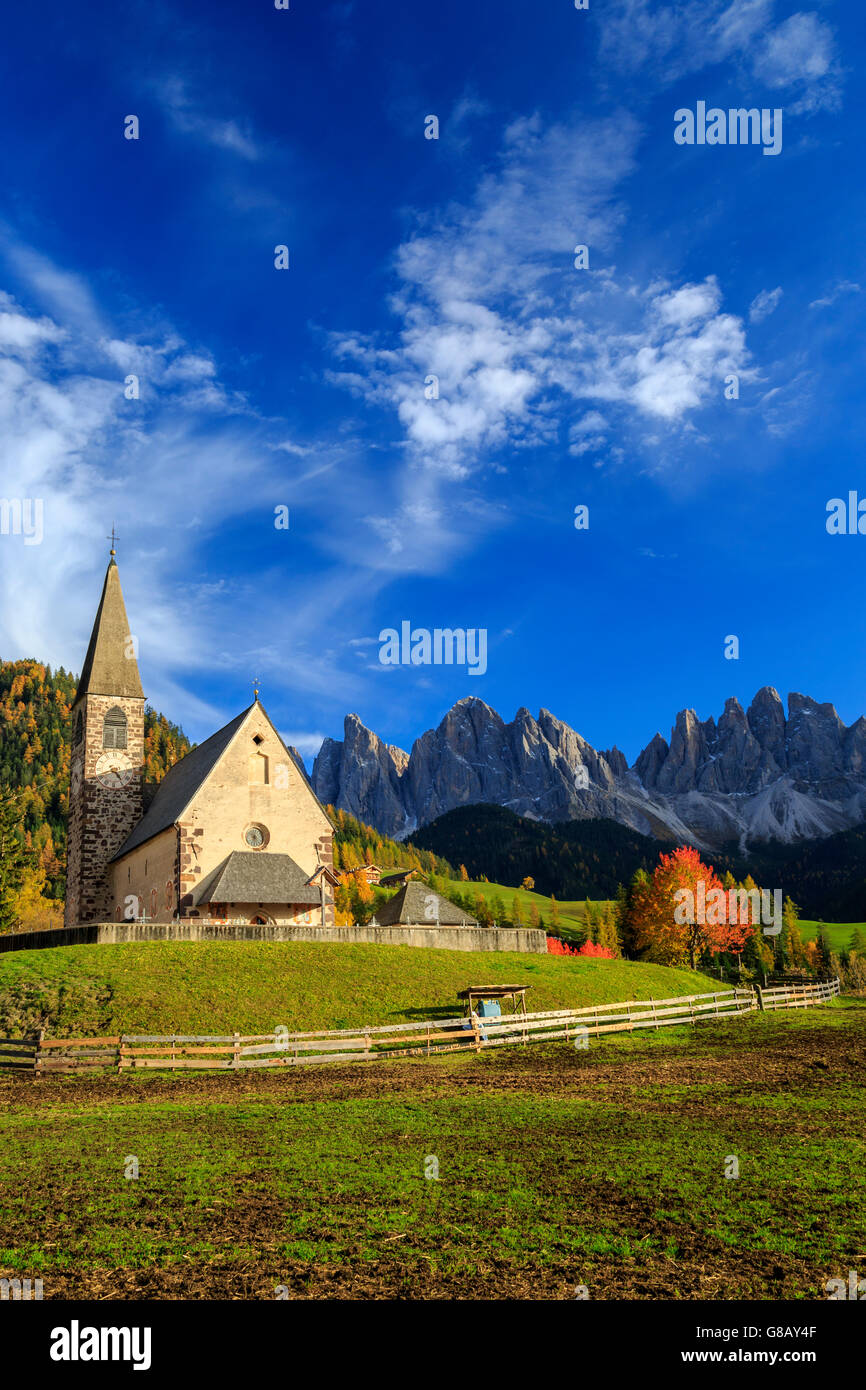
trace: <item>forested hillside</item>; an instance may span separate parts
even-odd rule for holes
[[[335,827],[334,868],[338,871],[349,871],[365,863],[374,863],[383,869],[414,868],[448,877],[454,877],[452,865],[446,858],[408,843],[397,842],[381,834],[344,811],[328,806],[326,810]]]
[[[62,901],[65,889],[66,825],[70,748],[69,714],[78,679],[60,667],[53,673],[50,667],[30,659],[0,663],[0,787],[18,793],[21,812],[19,838],[32,853],[32,870],[41,880],[41,896]],[[191,748],[181,729],[148,707],[145,713],[145,779],[158,783],[172,765]]]
[[[607,819],[562,822],[553,825],[524,818],[498,805],[471,805],[452,810],[410,836],[409,844],[447,857],[452,863],[465,865],[471,880],[485,877],[504,884],[517,885],[528,875],[534,879],[538,893],[562,899],[615,898],[618,886],[628,881],[637,869],[652,870],[662,849],[674,848]]]
[[[528,873],[536,882],[538,892],[561,899],[608,898],[639,869],[652,871],[660,851],[673,849],[673,844],[655,840],[606,819],[548,823],[526,819],[499,805],[470,805],[448,812],[411,836],[410,843],[465,865],[471,878],[487,877],[505,884],[519,884]],[[771,841],[751,843],[745,855],[734,841],[706,855],[719,874],[730,872],[738,882],[749,876],[764,885],[778,887],[798,905],[804,917],[839,922],[862,922],[866,917],[866,827],[856,827],[828,837],[785,844]]]

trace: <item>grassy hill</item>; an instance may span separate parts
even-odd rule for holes
[[[357,944],[267,943],[165,943],[157,942],[12,952],[0,956],[0,1035],[15,1036],[42,1026],[53,1036],[95,1036],[122,1032],[163,1033],[263,1033],[283,1024],[291,1030],[335,1028],[456,1016],[463,1010],[455,994],[469,984],[528,983],[527,1008],[540,1010],[630,999],[660,998],[718,989],[718,982],[690,971],[641,963],[495,952],[481,957],[466,952]]]
[[[479,893],[487,902],[492,904],[497,895],[502,899],[507,916],[510,920],[513,897],[516,893],[527,924],[531,905],[535,904],[547,927],[551,928],[550,915],[550,898],[538,893],[494,882],[451,880],[446,880],[446,897],[456,891],[465,895]],[[560,915],[560,924],[557,934],[568,940],[576,937],[582,940],[585,934],[583,919],[585,907],[585,899],[557,902]]]
[[[849,949],[852,943],[853,936],[858,927],[866,934],[866,923],[824,923],[820,924],[816,921],[801,919],[798,924],[800,934],[804,942],[816,939],[820,928],[823,928],[832,949],[838,952]]]

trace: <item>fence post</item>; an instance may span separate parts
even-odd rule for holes
[[[653,1019],[655,1027],[655,1031],[658,1031],[659,1026],[657,1018],[656,1004],[655,1001],[654,996],[651,996]]]
[[[239,1066],[240,1056],[240,1051],[239,1032],[235,1031],[233,1034],[233,1043],[232,1068],[235,1069]]]
[[[41,1047],[45,1032],[44,1027],[39,1032],[34,1053],[34,1072],[40,1071]]]
[[[763,1012],[765,1007],[764,1004],[763,991],[760,985],[755,984],[755,992],[757,996],[758,1006],[759,1011]]]

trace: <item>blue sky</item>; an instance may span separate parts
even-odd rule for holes
[[[848,724],[863,712],[865,536],[828,536],[826,502],[866,488],[863,460],[863,18],[854,3],[765,0],[593,0],[584,12],[564,1],[438,0],[436,5],[292,0],[288,13],[260,3],[19,8],[8,13],[0,56],[0,496],[43,500],[43,543],[0,534],[0,654],[80,667],[101,584],[112,523],[145,689],[153,702],[199,740],[248,703],[254,675],[277,726],[309,756],[351,709],[388,741],[407,747],[461,695],[479,695],[509,719],[519,706],[548,707],[601,749],[617,742],[630,759],[686,705],[717,716],[729,694],[747,703],[763,683],[833,701]],[[415,626],[487,629],[487,673],[440,666],[387,668],[378,661],[378,632],[407,620]],[[676,145],[674,112],[698,105],[783,110],[783,147]],[[589,530],[574,530],[575,505],[589,506]],[[274,247],[286,244],[291,268],[274,269]],[[724,659],[727,635],[739,636],[740,660]],[[589,246],[589,268],[574,268],[574,246]],[[140,399],[124,399],[127,375],[139,376]],[[123,138],[127,115],[139,117],[139,140]],[[289,530],[274,528],[275,507],[289,507]],[[439,376],[439,400],[424,398],[428,375]],[[724,399],[728,375],[739,376],[739,399]],[[439,117],[439,140],[424,139],[429,114]]]

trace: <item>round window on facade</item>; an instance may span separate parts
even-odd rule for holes
[[[253,850],[262,849],[268,844],[269,834],[265,826],[258,824],[253,824],[248,827],[244,834],[244,840],[247,847]]]

